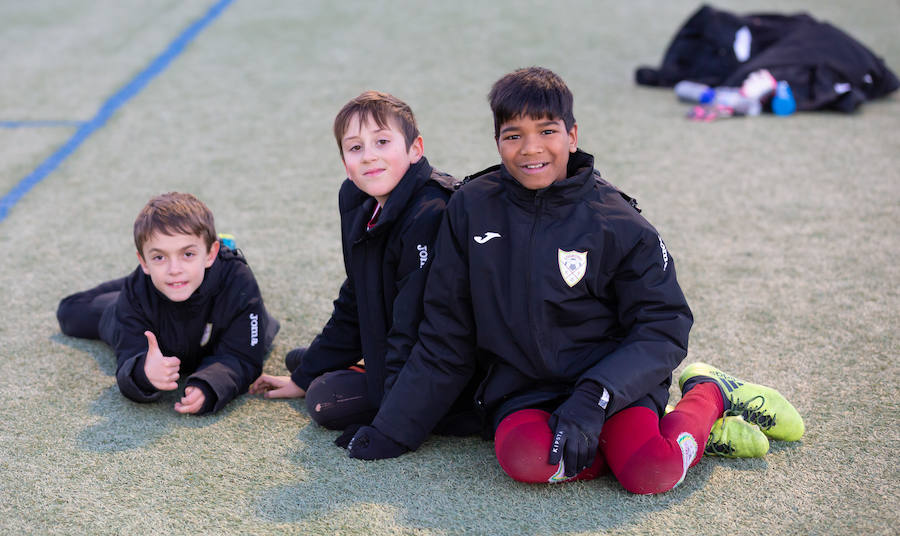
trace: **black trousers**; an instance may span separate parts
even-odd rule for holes
[[[369,425],[379,409],[369,399],[365,372],[353,369],[344,369],[323,374],[314,379],[310,384],[306,394],[306,404],[309,415],[318,424],[329,429],[342,430],[352,424]]]
[[[365,372],[355,368],[324,373],[311,382],[306,394],[306,402],[309,415],[318,424],[329,429],[342,430],[351,425],[370,425],[378,411],[378,406],[370,402]],[[433,430],[437,435],[465,436],[477,433],[481,430],[481,423],[477,413],[471,405],[458,402]]]
[[[62,333],[69,336],[91,339],[100,339],[112,345],[114,341],[112,339],[114,331],[114,306],[125,283],[125,277],[103,283],[91,289],[73,294],[64,298],[60,303],[57,310],[57,317]]]

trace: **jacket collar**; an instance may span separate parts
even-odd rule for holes
[[[407,171],[390,194],[382,209],[377,222],[373,228],[369,230],[369,234],[377,234],[395,220],[399,219],[413,197],[431,178],[432,168],[424,156],[416,163],[411,165]],[[363,204],[363,208],[370,217],[375,210],[376,202],[372,197]]]
[[[594,159],[590,154],[579,149],[570,155],[567,167],[567,177],[544,188],[536,190],[527,189],[513,177],[504,165],[500,164],[500,176],[511,195],[512,200],[523,207],[533,207],[538,200],[542,199],[549,205],[561,205],[579,201],[594,187],[593,169]]]

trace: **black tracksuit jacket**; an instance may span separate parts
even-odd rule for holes
[[[703,4],[686,21],[669,44],[659,68],[642,67],[637,70],[636,79],[639,84],[670,87],[682,80],[690,80],[714,86],[739,87],[750,74],[761,69],[768,69],[776,80],[786,80],[792,89],[798,110],[830,109],[845,112],[853,112],[865,101],[883,97],[900,88],[900,81],[881,59],[863,44],[838,28],[817,20],[805,13],[786,15],[774,13],[755,13],[739,15]],[[743,29],[749,31],[748,58],[738,58],[734,50],[736,34]]]
[[[308,348],[299,367],[292,373],[292,381],[305,390],[314,378],[326,372],[348,368],[364,358],[370,400],[376,406],[380,405],[386,386],[405,362],[417,337],[417,328],[422,316],[422,296],[438,229],[455,181],[452,177],[433,169],[424,157],[412,165],[388,197],[374,227],[367,231],[367,224],[376,208],[376,200],[359,189],[348,178],[341,186],[339,198],[343,254],[346,278],[341,287],[330,319]]]
[[[158,399],[162,393],[151,385],[144,372],[148,343],[144,332],[148,330],[155,334],[163,355],[180,358],[180,377],[188,376],[187,385],[195,385],[203,390],[207,398],[202,411],[218,411],[237,396],[247,391],[249,384],[261,374],[263,362],[279,327],[279,323],[268,315],[256,281],[242,254],[222,247],[214,263],[206,271],[200,287],[185,302],[172,302],[155,288],[149,276],[138,267],[128,276],[112,311],[102,316],[100,332],[104,340],[114,348],[117,360],[117,383],[123,395],[137,402],[148,402]]]
[[[437,241],[435,255],[428,282],[418,342],[373,422],[376,429],[409,448],[417,448],[470,378],[480,382],[474,404],[483,410],[488,437],[493,433],[491,414],[508,399],[538,392],[566,398],[581,381],[592,380],[606,387],[611,395],[608,416],[648,396],[661,412],[667,401],[672,372],[686,356],[692,314],[676,279],[674,264],[656,230],[637,211],[626,196],[595,174],[592,156],[579,150],[569,158],[568,178],[540,190],[527,190],[501,166],[487,170],[460,188],[451,199]],[[565,263],[573,274],[568,284],[563,275]]]

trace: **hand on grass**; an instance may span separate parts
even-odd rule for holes
[[[184,414],[195,414],[203,407],[205,400],[205,396],[201,388],[193,386],[189,386],[185,388],[185,394],[181,401],[176,403],[174,407],[175,411]]]
[[[262,394],[266,398],[300,398],[305,396],[306,391],[295,384],[292,380],[290,376],[274,376],[263,374],[250,385],[249,390],[249,394]]]
[[[156,388],[162,391],[170,391],[175,390],[178,386],[177,382],[179,378],[180,360],[176,357],[169,357],[163,356],[154,333],[150,331],[145,331],[144,333],[148,341],[148,350],[145,362],[144,369],[145,374],[149,382]]]

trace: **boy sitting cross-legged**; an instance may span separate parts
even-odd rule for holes
[[[62,333],[71,336],[103,340],[114,349],[117,361],[116,381],[123,395],[139,403],[157,400],[162,392],[177,390],[179,379],[188,376],[184,393],[173,409],[181,413],[198,414],[217,411],[246,390],[252,380],[260,374],[265,357],[280,326],[267,312],[256,281],[242,253],[219,245],[211,210],[192,194],[172,192],[152,198],[141,211],[134,223],[134,239],[140,266],[128,276],[64,298],[59,304],[57,315]]]
[[[494,437],[496,455],[503,469],[517,481],[542,482],[595,478],[605,463],[623,486],[633,493],[659,493],[673,488],[700,459],[715,422],[716,442],[730,445],[729,456],[759,456],[769,449],[765,433],[776,439],[797,440],[804,431],[800,415],[777,391],[738,380],[704,364],[691,365],[682,377],[683,397],[671,412],[664,415],[672,374],[686,356],[692,314],[676,280],[674,261],[657,231],[641,216],[630,198],[600,178],[591,155],[578,149],[571,91],[555,73],[535,66],[510,73],[495,83],[489,96],[494,117],[495,141],[502,163],[468,179],[448,204],[425,294],[425,308],[418,343],[371,425],[360,429],[349,443],[350,457],[372,459],[393,457],[420,446],[440,416],[473,377],[479,382],[473,401],[481,413],[486,437]],[[745,417],[719,420],[729,410]]]

